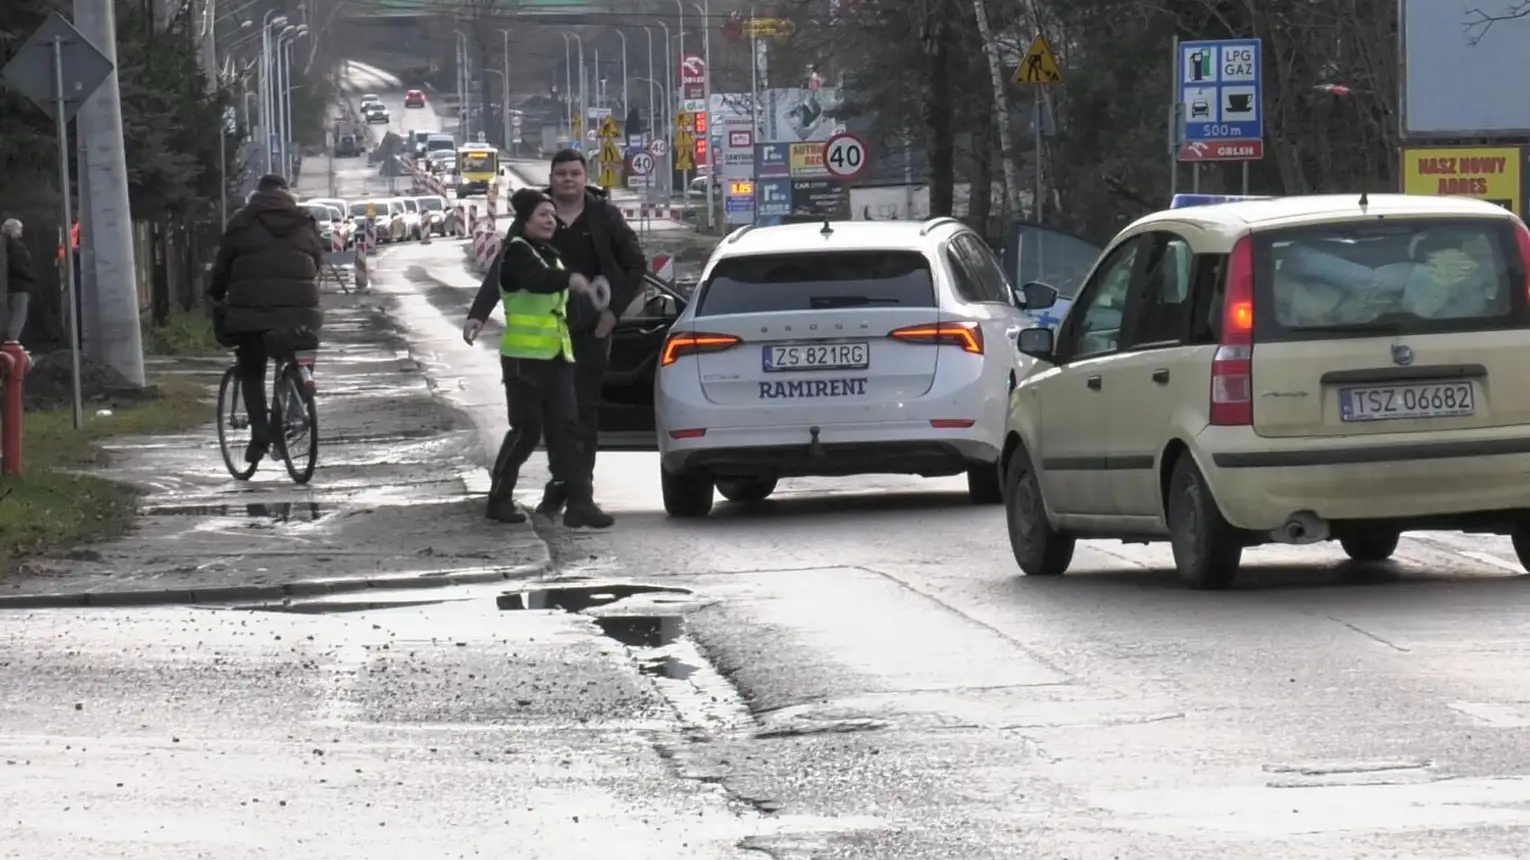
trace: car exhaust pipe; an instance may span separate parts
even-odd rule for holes
[[[1301,545],[1328,541],[1331,537],[1331,530],[1328,522],[1311,512],[1304,511],[1292,515],[1286,523],[1270,532],[1269,537],[1274,542]]]

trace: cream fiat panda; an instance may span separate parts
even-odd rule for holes
[[[1001,460],[1009,535],[1016,560],[1026,575],[1064,574],[1080,537],[1171,542],[1177,569],[1191,588],[1224,588],[1232,582],[1245,549],[1269,542],[1302,543],[1336,540],[1353,560],[1380,561],[1395,552],[1402,531],[1426,529],[1509,534],[1522,564],[1530,563],[1530,358],[1530,233],[1517,217],[1493,203],[1459,198],[1356,194],[1236,200],[1159,211],[1128,226],[1104,251],[1059,329],[1030,328],[1019,333],[1019,350],[1036,361],[1013,382]]]

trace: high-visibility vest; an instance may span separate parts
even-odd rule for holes
[[[500,344],[500,354],[509,357],[535,359],[552,359],[561,355],[567,361],[573,361],[573,349],[566,317],[567,290],[549,294],[538,294],[521,290],[510,292],[501,289],[505,328]],[[516,237],[509,242],[519,242],[532,248],[534,256],[546,266],[545,259],[524,238]],[[564,267],[559,259],[555,267],[561,271]]]

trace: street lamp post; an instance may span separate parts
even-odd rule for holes
[[[649,138],[654,140],[657,130],[655,126],[657,119],[655,112],[655,102],[653,89],[651,86],[648,91],[648,108]],[[655,72],[653,62],[653,52],[654,46],[652,29],[644,25],[644,29],[648,42],[647,59],[648,73],[649,77],[645,79],[652,83]]]
[[[704,110],[707,116],[706,133],[709,139],[712,132],[710,111],[712,90],[712,68],[710,62],[710,27],[709,0],[703,0],[703,5],[699,6],[703,28],[703,57],[705,65],[703,92]],[[711,167],[717,162],[713,149],[708,139],[707,148],[709,167],[706,185],[707,193],[707,227],[713,227],[715,192],[717,181],[716,171]]]
[[[265,166],[267,174],[274,170],[274,155],[271,144],[275,132],[274,123],[274,85],[273,76],[276,64],[272,61],[271,28],[285,26],[287,21],[286,16],[276,15],[276,10],[267,10],[262,19],[261,34],[262,46],[259,85],[260,120],[263,139],[261,143],[265,156]]]
[[[509,67],[509,59],[508,48],[511,29],[501,29],[502,41],[502,90],[501,113],[503,132],[503,143],[506,148],[512,148],[512,153],[518,149],[519,141],[512,144],[512,123],[510,103],[511,92],[508,75]]]
[[[628,81],[629,76],[628,67],[628,46],[626,37],[623,31],[617,29],[617,33],[621,40],[622,52],[622,64],[623,86],[622,90],[624,121],[626,116],[630,113]]]
[[[280,166],[282,175],[287,175],[287,145],[288,131],[285,106],[286,102],[286,92],[290,72],[283,60],[285,42],[295,28],[290,24],[283,27],[278,33],[272,43],[272,61],[274,68],[273,80],[275,85],[272,95],[272,104],[276,134],[276,140],[282,152]]]
[[[674,128],[677,115],[675,98],[677,94],[675,87],[675,55],[672,49],[671,36],[667,23],[661,21],[657,23],[665,32],[665,51],[666,59],[664,64],[666,87],[665,109],[666,113],[665,132],[667,147],[671,159],[674,158]],[[669,169],[665,171],[667,189],[672,197],[674,192],[674,177],[673,160],[671,160]]]
[[[574,115],[575,105],[573,93],[572,63],[570,33],[560,31],[559,35],[563,37],[565,44],[565,89],[564,98],[566,110],[565,115],[568,122],[568,132],[571,140],[577,137]]]

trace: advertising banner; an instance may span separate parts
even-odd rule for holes
[[[1521,216],[1525,214],[1524,164],[1525,156],[1523,147],[1410,147],[1403,149],[1401,167],[1403,192],[1408,194],[1473,197],[1500,205]]]
[[[829,173],[824,160],[824,143],[820,142],[791,143],[789,153],[789,175],[794,178],[808,178],[827,177]]]

